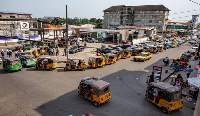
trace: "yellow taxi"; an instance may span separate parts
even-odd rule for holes
[[[132,59],[134,59],[134,61],[144,61],[149,60],[152,56],[153,55],[149,52],[142,52],[140,53]]]

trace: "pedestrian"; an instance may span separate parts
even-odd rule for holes
[[[154,72],[151,72],[153,73],[149,76],[148,75],[149,79],[148,77],[147,83],[155,82],[154,81]]]
[[[191,73],[192,71],[193,73],[193,68],[192,70],[191,65],[189,65],[189,66],[186,73],[187,73],[187,77],[188,79]]]
[[[15,58],[18,58],[18,51],[15,51]]]
[[[56,51],[54,46],[53,48],[53,54],[51,55],[55,55]]]
[[[179,88],[181,88],[181,84],[179,80],[177,80],[175,86]]]
[[[66,48],[64,48],[63,55],[64,56],[66,56]]]
[[[2,48],[1,52],[1,56],[4,57],[5,53],[4,55],[4,50]]]
[[[7,58],[9,55],[9,49],[6,50]]]
[[[9,58],[12,57],[12,52],[9,48],[8,53]]]
[[[59,54],[59,49],[57,45],[56,50],[56,56],[60,55]]]

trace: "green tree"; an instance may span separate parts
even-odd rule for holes
[[[53,25],[61,25],[65,23],[66,21],[66,19],[65,18],[55,17],[50,23]]]
[[[103,20],[101,19],[97,19],[95,25],[96,28],[102,28],[103,22]]]
[[[198,23],[197,28],[200,28],[200,23]]]
[[[81,20],[81,24],[89,24],[89,20],[86,18],[84,18]]]
[[[73,25],[75,25],[80,26],[81,24],[81,20],[76,18],[75,20],[74,18],[74,22]]]

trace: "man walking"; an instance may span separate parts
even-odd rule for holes
[[[189,68],[187,70],[187,77],[188,79],[191,73],[192,71],[193,73],[193,68],[192,70],[191,65],[189,65]]]
[[[5,53],[4,55],[4,50],[2,48],[1,52],[1,56],[4,57]]]

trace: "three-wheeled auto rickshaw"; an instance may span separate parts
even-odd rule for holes
[[[80,95],[84,98],[89,100],[93,102],[96,107],[101,106],[99,105],[105,103],[111,99],[110,88],[110,84],[102,80],[97,79],[99,78],[89,77],[85,77],[87,78],[82,79],[78,87],[78,91],[79,95]]]
[[[19,57],[20,60],[23,67],[32,67],[36,65],[36,61],[35,63],[36,60],[32,57],[34,56],[28,55],[23,55]]]
[[[186,52],[182,54],[180,58],[180,60],[185,61],[187,61],[188,62],[192,56],[190,53],[186,53]]]
[[[88,67],[87,66],[85,62],[84,59],[70,59],[66,62],[66,66],[64,68],[65,71],[70,70],[79,70],[86,71],[84,70]]]
[[[167,83],[161,82],[152,82],[151,84],[150,82],[146,90],[146,94],[145,94],[147,99],[161,108],[164,113],[168,113],[169,111],[173,111],[179,109],[183,107],[182,95],[181,94],[181,89],[175,86],[171,85]]]
[[[103,67],[105,66],[105,58],[101,56],[97,56],[93,57],[89,57],[88,64],[89,69],[90,68],[94,68]]]
[[[54,59],[50,57],[40,57],[42,58],[38,58],[36,62],[36,69],[43,69],[50,70],[50,71],[57,68],[58,64],[57,63],[57,59]]]
[[[136,56],[140,53],[144,51],[143,48],[134,48],[132,51],[132,56]]]
[[[157,46],[151,46],[149,50],[150,53],[157,53],[158,51]]]
[[[121,58],[124,59],[132,57],[131,56],[131,50],[123,50],[119,52],[122,54]]]
[[[164,50],[164,46],[163,45],[159,45],[157,46],[158,52],[162,52]]]
[[[108,53],[109,54],[102,54],[102,55],[105,59],[105,63],[106,65],[115,63],[117,59],[116,55]]]
[[[41,49],[39,50],[41,55],[47,55],[48,53],[48,46],[40,46],[39,48]]]
[[[121,59],[123,54],[123,52],[117,51],[116,52],[112,53],[116,55],[117,60]]]
[[[39,50],[40,52],[39,48],[34,48],[33,50],[32,48],[32,53],[35,57],[39,57],[40,55]]]
[[[22,67],[20,60],[16,58],[3,58],[3,67],[6,71],[10,72],[15,71],[21,71]]]

